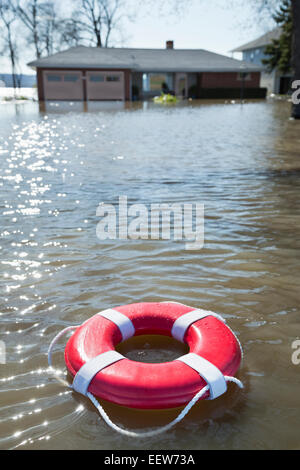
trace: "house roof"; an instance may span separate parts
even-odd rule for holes
[[[102,69],[106,68],[113,69],[128,69],[143,72],[176,72],[180,71],[189,72],[216,71],[223,72],[239,71],[242,67],[244,71],[260,71],[262,68],[256,65],[211,52],[206,50],[198,49],[145,49],[123,48],[103,48],[79,46],[55,54],[48,57],[33,61],[27,65],[38,68],[85,68]]]
[[[273,39],[279,39],[280,36],[282,31],[280,27],[278,27],[254,40],[243,45],[229,52],[242,52],[248,50],[265,47],[272,42]]]

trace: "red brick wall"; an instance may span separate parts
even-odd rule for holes
[[[242,81],[239,77],[239,74],[236,72],[231,73],[227,72],[218,73],[214,72],[206,72],[201,74],[200,83],[200,87],[205,88],[238,88],[242,86]],[[250,77],[244,80],[244,86],[251,88],[260,87],[260,72],[251,72]]]

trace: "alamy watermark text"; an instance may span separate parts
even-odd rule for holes
[[[296,80],[294,81],[293,81],[291,86],[293,90],[294,88],[295,90],[292,94],[291,100],[292,98],[292,103],[296,105],[300,104],[300,80]]]
[[[178,203],[168,204],[164,203],[158,204],[152,204],[148,207],[143,204],[133,204],[129,206],[127,196],[119,196],[118,207],[112,204],[100,203],[95,214],[102,219],[97,224],[96,232],[98,239],[103,240],[109,239],[134,240],[140,239],[145,240],[149,239],[154,240],[186,240],[185,247],[188,250],[200,250],[204,244],[204,204],[200,203]]]

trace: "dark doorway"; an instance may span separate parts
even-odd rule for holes
[[[292,77],[280,77],[280,83],[279,90],[279,94],[285,95],[291,93],[291,85]]]

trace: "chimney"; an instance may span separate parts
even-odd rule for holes
[[[173,49],[174,47],[174,42],[172,40],[168,40],[167,42],[166,40],[166,49]]]

